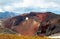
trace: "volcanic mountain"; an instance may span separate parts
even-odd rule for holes
[[[4,27],[10,29],[15,32],[22,35],[35,36],[33,35],[44,36],[48,36],[58,33],[60,33],[60,15],[55,14],[51,12],[31,12],[27,14],[24,14],[10,18],[5,20],[4,23]]]

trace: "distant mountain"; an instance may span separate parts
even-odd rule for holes
[[[13,12],[9,12],[7,11],[5,12],[0,12],[0,19],[5,19],[10,18],[15,16],[17,15]]]

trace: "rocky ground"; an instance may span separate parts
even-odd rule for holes
[[[4,27],[4,23],[2,22],[5,20],[0,19],[0,33],[11,34],[15,34],[15,32],[9,29]]]

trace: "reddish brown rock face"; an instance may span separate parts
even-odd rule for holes
[[[14,30],[23,35],[27,35],[31,36],[36,35],[38,28],[40,24],[41,23],[34,21],[36,20],[30,19],[29,20],[23,21],[22,20],[21,24],[19,24],[17,28],[16,26]]]
[[[49,30],[49,28],[53,30],[55,29],[55,26],[54,25],[56,25],[57,24],[57,25],[60,26],[57,24],[57,21],[55,21],[56,18],[55,17],[56,17],[56,14],[52,14],[51,12],[39,13],[39,12],[32,12],[28,14],[23,14],[24,15],[16,16],[16,17],[12,17],[13,18],[7,19],[7,20],[6,19],[4,23],[5,23],[5,27],[14,30],[16,32],[23,35],[33,36],[33,35],[40,35],[43,34],[43,35],[47,35],[47,34],[50,35],[51,33],[49,33],[50,30]],[[39,33],[38,31],[40,31]],[[52,26],[54,26],[52,27]],[[37,33],[38,32],[38,34]],[[48,33],[46,34],[46,33]],[[57,19],[58,20],[58,19]],[[39,27],[40,27],[40,28]],[[56,30],[57,31],[57,30]]]

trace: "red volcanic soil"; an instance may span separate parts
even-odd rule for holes
[[[10,18],[4,21],[5,27],[8,28],[20,34],[22,34],[22,35],[30,35],[31,37],[32,35],[40,35],[41,33],[45,35],[45,33],[47,33],[49,31],[48,26],[50,28],[50,26],[53,26],[52,28],[55,29],[54,24],[56,27],[57,25],[60,26],[57,24],[57,20],[59,20],[60,19],[60,16],[53,13],[51,12],[30,12],[29,14],[22,14],[22,15],[17,16]],[[29,18],[26,20],[26,17]],[[56,22],[52,20],[56,20]],[[57,20],[56,20],[56,17],[57,17]],[[38,32],[38,31],[41,31],[41,32]],[[47,34],[50,35],[50,33]],[[37,32],[39,33],[37,34]],[[59,19],[58,18],[59,18]],[[54,23],[55,22],[55,23]],[[56,25],[57,24],[57,25]],[[57,30],[56,30],[57,31]],[[46,32],[47,31],[47,32]],[[54,32],[53,33],[54,33]]]

